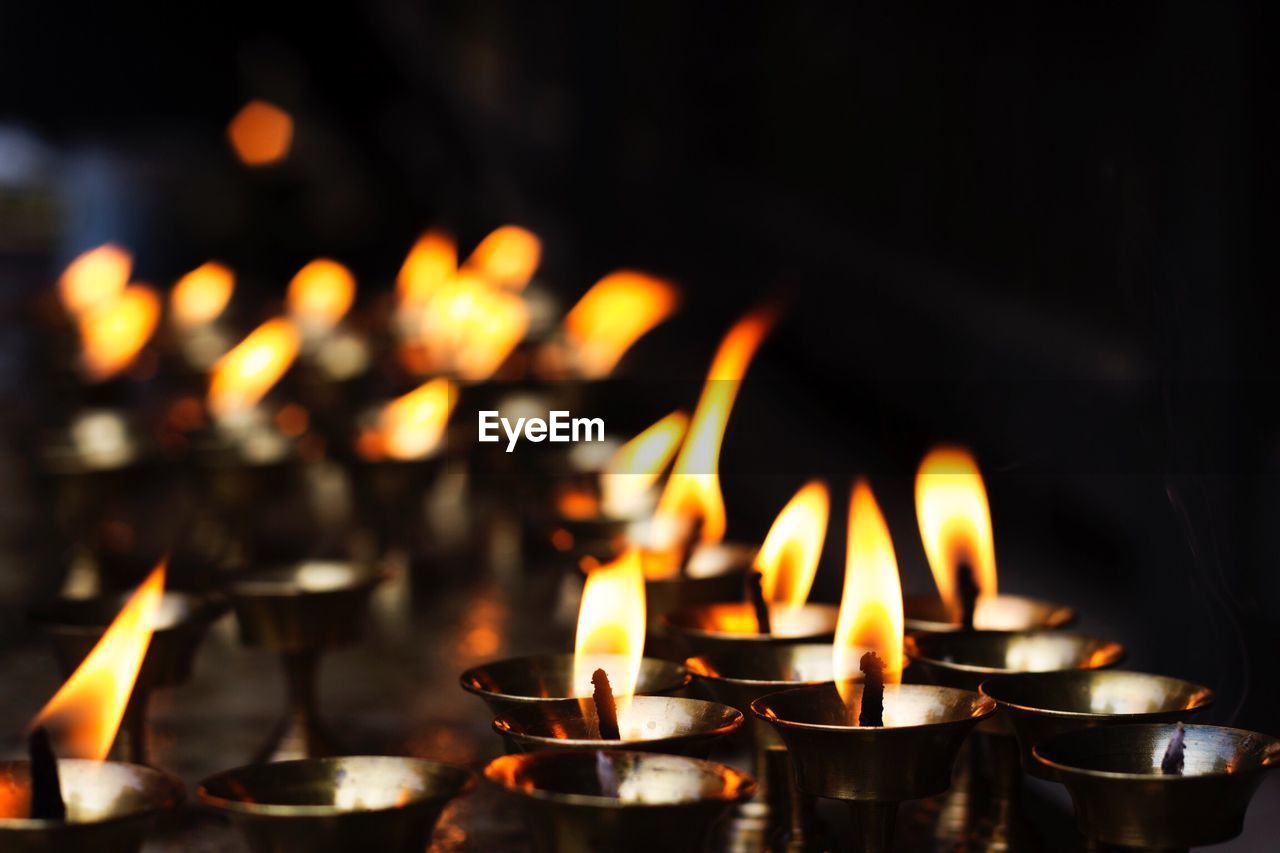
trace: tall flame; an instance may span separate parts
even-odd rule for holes
[[[860,656],[867,650],[875,651],[885,664],[886,683],[899,683],[903,666],[903,635],[904,619],[902,593],[895,553],[887,525],[869,485],[860,479],[854,486],[850,505],[846,569],[833,653],[834,673],[842,696],[848,701],[848,684],[859,675]]]
[[[497,286],[513,290],[522,290],[533,277],[541,258],[541,242],[536,235],[525,229],[514,225],[506,225],[496,229],[484,238],[473,251],[465,264],[468,269],[482,276]]]
[[[642,506],[645,496],[661,476],[677,450],[688,423],[688,417],[684,412],[674,411],[641,432],[617,450],[604,467],[600,475],[601,502],[604,513],[614,517],[625,517]]]
[[[607,275],[594,285],[567,314],[564,321],[565,336],[573,349],[573,356],[579,373],[591,379],[608,375],[626,352],[640,337],[667,318],[674,310],[678,301],[678,291],[670,282],[635,271],[623,270]]]
[[[67,266],[59,280],[58,286],[61,302],[69,314],[75,316],[112,299],[125,289],[132,271],[132,256],[128,251],[114,244],[108,243],[80,254]]]
[[[150,288],[140,285],[131,285],[107,301],[95,305],[79,316],[79,327],[83,350],[83,364],[85,372],[92,380],[99,381],[115,376],[130,366],[138,354],[150,339],[158,323],[161,309],[159,297]]]
[[[420,307],[453,277],[457,268],[457,251],[455,242],[450,235],[435,229],[429,229],[416,241],[406,258],[397,277],[397,296],[402,304]]]
[[[334,327],[348,312],[353,304],[356,290],[355,278],[345,266],[331,259],[321,258],[312,261],[301,268],[291,281],[286,296],[286,303],[289,315],[304,329],[326,331]]]
[[[237,155],[244,164],[255,167],[273,164],[285,158],[290,150],[293,136],[293,119],[288,113],[276,105],[260,100],[253,100],[246,104],[230,122],[227,129],[228,139]]]
[[[804,485],[781,510],[770,529],[755,559],[754,568],[761,573],[764,600],[784,609],[796,609],[805,603],[814,581],[828,524],[830,499],[827,487],[820,481],[815,480]]]
[[[713,543],[723,540],[727,522],[718,474],[719,458],[725,430],[744,375],[759,345],[772,326],[774,316],[772,311],[759,311],[749,314],[732,327],[718,348],[686,436],[658,505],[654,520],[654,547],[671,552],[673,538],[700,521],[699,537],[702,542]],[[679,571],[673,560],[660,561],[646,560],[652,575],[669,576]]]
[[[299,347],[299,336],[292,324],[284,318],[274,318],[263,323],[214,365],[208,395],[208,407],[213,415],[221,417],[252,408],[282,377],[294,360]]]
[[[968,451],[958,447],[940,446],[930,451],[922,461],[917,474],[915,490],[918,522],[926,554],[940,595],[945,605],[957,614],[961,607],[957,584],[957,571],[961,564],[967,564],[972,570],[981,598],[994,597],[998,591],[992,522],[986,490],[977,463]]]
[[[457,388],[445,378],[436,378],[384,406],[379,415],[376,430],[365,433],[360,439],[359,449],[364,458],[375,459],[388,458],[405,460],[425,458],[440,446],[444,437],[450,415],[457,401]]]
[[[451,371],[465,380],[485,380],[493,375],[523,338],[528,326],[528,309],[519,295],[494,287],[489,280],[474,272],[463,270],[431,298],[421,320],[422,340],[436,369]]]
[[[235,276],[232,270],[220,263],[209,261],[182,276],[175,285],[170,295],[170,306],[175,323],[181,328],[189,329],[210,323],[221,315],[230,301],[235,285]]]
[[[46,726],[58,732],[67,745],[62,751],[65,756],[104,760],[110,751],[148,647],[162,599],[165,581],[165,564],[163,560],[137,589],[86,658],[33,720],[32,726]]]
[[[573,684],[576,697],[592,696],[591,676],[598,667],[606,670],[618,705],[620,720],[635,691],[643,655],[646,620],[646,603],[643,571],[639,552],[632,548],[612,563],[595,569],[588,574],[582,596],[576,634]]]

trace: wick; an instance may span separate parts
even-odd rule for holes
[[[31,806],[30,815],[33,820],[47,820],[66,821],[66,810],[62,795],[57,761],[47,730],[43,727],[37,727],[28,735],[28,750],[30,762]]]
[[[1169,742],[1161,762],[1161,774],[1181,776],[1183,772],[1185,759],[1185,725],[1179,721],[1175,732]]]
[[[859,669],[865,676],[859,715],[859,727],[880,727],[884,725],[883,718],[884,676],[885,664],[873,650],[864,654],[860,660]]]
[[[961,625],[964,630],[973,630],[977,602],[980,591],[974,575],[973,569],[969,562],[963,561],[956,566],[956,582],[961,605]]]
[[[761,572],[753,570],[747,574],[745,581],[746,593],[748,599],[752,605],[755,613],[758,633],[763,634],[771,634],[772,630],[770,613],[768,605],[764,598],[762,585],[763,577]]]
[[[594,688],[593,699],[597,713],[600,738],[607,740],[621,740],[616,703],[607,674],[603,669],[596,669],[592,676],[592,683]]]

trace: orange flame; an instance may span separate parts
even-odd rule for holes
[[[416,241],[406,258],[397,277],[397,292],[400,303],[408,305],[421,306],[453,277],[457,268],[457,251],[455,242],[451,236],[435,229],[429,229]]]
[[[805,603],[815,578],[829,519],[830,494],[823,482],[815,480],[803,486],[781,510],[770,529],[755,559],[754,568],[762,574],[762,589],[765,600],[784,609],[796,609]]]
[[[617,450],[602,470],[600,478],[601,502],[604,513],[616,517],[625,517],[643,506],[645,496],[661,476],[678,448],[688,423],[688,415],[676,410],[644,430]]]
[[[333,328],[349,311],[354,301],[356,286],[355,278],[345,266],[331,259],[321,258],[312,261],[301,268],[291,281],[286,296],[286,303],[289,315],[304,329],[326,331]]]
[[[667,318],[674,310],[678,301],[678,292],[672,283],[639,272],[624,270],[606,275],[586,293],[566,316],[564,323],[565,335],[572,347],[578,371],[584,376],[594,378],[607,376],[626,352],[640,337]]]
[[[244,164],[255,167],[273,164],[285,158],[290,150],[293,134],[293,120],[289,114],[279,107],[261,100],[253,100],[246,104],[229,123],[227,130],[228,138],[236,154]]]
[[[208,394],[208,408],[215,416],[222,417],[252,408],[282,377],[294,360],[299,347],[299,336],[292,324],[284,318],[274,318],[263,323],[234,348],[219,359],[214,366]]]
[[[424,458],[437,449],[444,438],[449,418],[457,400],[457,388],[445,378],[436,378],[387,404],[379,414],[376,430],[367,432],[360,437],[359,449],[364,458],[375,459],[388,458],[405,460]]]
[[[484,238],[471,254],[466,263],[468,269],[482,276],[497,286],[513,290],[522,290],[532,278],[540,262],[541,254],[541,243],[537,236],[525,229],[514,225],[506,225],[496,229]]]
[[[82,663],[33,720],[32,726],[47,726],[65,736],[69,744],[63,751],[65,756],[104,760],[110,751],[148,647],[162,599],[165,581],[165,564],[163,560],[138,588]]]
[[[422,340],[436,369],[451,371],[465,380],[485,380],[494,374],[523,338],[528,326],[528,310],[520,296],[494,287],[482,276],[464,269],[430,299],[422,319]]]
[[[976,461],[968,451],[957,447],[941,446],[933,449],[923,458],[917,474],[915,491],[918,522],[926,554],[940,595],[945,605],[957,614],[962,606],[957,589],[957,570],[962,563],[971,567],[981,598],[994,597],[997,592],[997,578],[990,510],[984,483]]]
[[[150,288],[140,285],[131,285],[107,302],[95,305],[80,316],[79,327],[83,350],[83,364],[85,372],[92,380],[99,381],[115,376],[130,366],[138,354],[150,339],[158,323],[161,309],[159,297]]]
[[[573,684],[576,697],[592,696],[591,676],[598,667],[606,670],[618,705],[620,722],[635,691],[643,654],[646,624],[646,602],[643,572],[639,552],[632,548],[612,563],[595,569],[588,574],[582,596],[576,634]]]
[[[693,524],[702,521],[699,537],[702,542],[715,543],[723,540],[727,522],[718,473],[719,458],[725,429],[743,377],[759,345],[772,326],[775,317],[771,311],[758,311],[744,317],[727,334],[716,353],[686,436],[658,505],[653,521],[654,548],[673,556],[681,550],[676,539]],[[679,570],[674,559],[645,560],[652,577],[673,576]]]
[[[175,322],[180,328],[189,329],[211,323],[224,311],[230,300],[234,289],[235,279],[233,271],[220,263],[209,261],[181,277],[175,285],[170,296],[170,305]]]
[[[849,701],[848,685],[859,676],[860,655],[869,650],[874,651],[885,662],[885,683],[900,683],[903,664],[903,635],[904,619],[901,587],[895,553],[887,525],[869,485],[862,479],[855,484],[850,505],[846,570],[833,652],[834,671],[842,697]]]
[[[116,245],[108,243],[83,253],[67,266],[59,280],[58,286],[61,302],[69,314],[77,316],[94,307],[109,301],[121,293],[127,285],[132,269],[132,256],[128,251]]]

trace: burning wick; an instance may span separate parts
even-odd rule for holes
[[[961,606],[961,623],[964,630],[972,630],[975,625],[975,613],[980,590],[975,578],[973,569],[969,562],[963,561],[958,564],[956,571],[957,576],[956,580]]]
[[[884,661],[873,651],[869,651],[860,658],[859,670],[866,675],[859,714],[859,727],[883,727],[884,672],[885,668]]]
[[[592,683],[594,688],[593,697],[597,712],[599,729],[601,738],[607,740],[621,740],[617,709],[611,686],[606,672],[602,669],[596,669],[592,676]]]
[[[1170,740],[1161,762],[1161,774],[1179,776],[1183,774],[1185,755],[1185,725],[1179,721],[1176,731]]]
[[[771,634],[772,630],[769,607],[764,598],[763,587],[763,574],[758,571],[750,571],[745,579],[747,596],[754,609],[757,622],[758,634]]]
[[[33,820],[47,820],[66,821],[66,809],[62,796],[57,762],[47,730],[42,726],[32,730],[28,736],[28,750],[30,762],[31,796],[31,806],[30,815]]]

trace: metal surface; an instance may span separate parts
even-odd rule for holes
[[[771,614],[773,631],[767,634],[758,633],[753,606],[746,601],[715,603],[677,609],[659,616],[661,628],[685,641],[691,654],[698,655],[733,649],[745,643],[756,645],[829,642],[833,639],[839,610],[835,605],[806,604],[794,609],[774,608]]]
[[[1084,635],[1054,631],[1001,632],[997,631],[955,631],[946,633],[909,635],[906,639],[905,652],[915,666],[914,675],[939,685],[975,691],[986,678],[1002,674],[1103,668],[1116,665],[1124,658],[1125,650],[1119,643]]]
[[[594,751],[558,750],[503,756],[485,767],[484,778],[519,800],[532,837],[533,848],[542,853],[573,853],[606,850],[622,853],[664,851],[702,851],[712,825],[732,804],[749,798],[755,786],[752,777],[721,764],[686,757],[611,750]]]
[[[472,788],[472,775],[462,768],[423,759],[382,756],[348,756],[253,765],[221,773],[202,782],[197,793],[203,802],[228,814],[255,853],[343,853],[355,850],[375,850],[390,853],[420,853],[427,847],[438,818],[449,801]]]
[[[548,654],[503,659],[466,670],[459,678],[463,689],[482,698],[496,716],[519,710],[523,706],[573,698],[573,654]],[[636,683],[636,695],[670,695],[689,684],[690,675],[683,665],[653,658],[643,658]],[[592,656],[603,662],[608,660],[608,656]]]
[[[1001,595],[979,598],[975,612],[975,625],[978,630],[1023,631],[1045,628],[1064,628],[1076,621],[1076,611],[1067,605],[1021,596]],[[909,632],[944,632],[961,630],[962,626],[938,595],[906,595],[904,599],[905,628]]]
[[[1224,842],[1240,834],[1247,807],[1266,771],[1280,765],[1280,740],[1263,734],[1224,727],[1189,725],[1185,731],[1185,767],[1182,775],[1163,775],[1159,767],[1167,746],[1178,727],[1171,724],[1141,724],[1080,730],[1052,737],[1033,748],[1036,759],[1051,769],[1072,795],[1078,827],[1088,838],[1102,843],[1153,849],[1181,849]]]
[[[67,806],[67,821],[33,820],[28,817],[30,806],[30,775],[28,762],[0,762],[0,848],[9,853],[55,853],[59,851],[93,851],[97,853],[136,853],[160,812],[180,804],[183,798],[183,784],[173,777],[153,768],[115,762],[62,759],[58,763],[62,794]]]
[[[661,615],[686,607],[710,603],[739,601],[743,598],[744,578],[754,560],[758,548],[744,543],[726,542],[712,545],[700,544],[694,548],[684,573],[678,576],[664,579],[645,579],[647,616],[651,627],[659,627]]]

